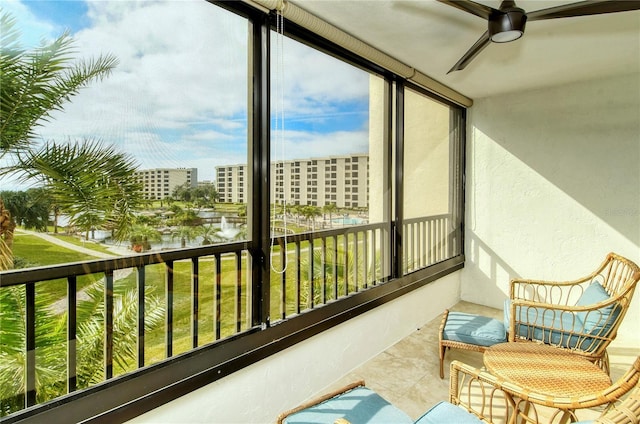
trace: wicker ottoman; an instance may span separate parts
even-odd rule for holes
[[[459,312],[451,312],[445,309],[442,319],[439,331],[439,349],[440,371],[440,378],[444,378],[444,357],[447,348],[455,348],[483,352],[489,347],[495,344],[507,342],[507,337],[505,327],[502,321],[495,319],[478,315]]]

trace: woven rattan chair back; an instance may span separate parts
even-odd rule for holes
[[[615,253],[609,253],[604,261],[594,272],[580,279],[562,282],[518,279],[511,280],[509,303],[507,307],[509,341],[530,340],[537,341],[568,349],[598,363],[608,371],[608,359],[606,355],[606,348],[617,335],[618,329],[627,312],[640,277],[640,267],[630,260]],[[591,304],[583,302],[591,285],[591,292],[599,290],[600,298]]]

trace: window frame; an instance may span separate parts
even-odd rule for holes
[[[457,181],[460,209],[460,233],[464,226],[464,153],[466,109],[410,83],[399,76],[291,22],[286,22],[287,35],[314,48],[381,77],[385,80],[386,117],[385,130],[387,165],[383,178],[384,191],[388,194],[386,209],[391,248],[390,277],[388,281],[334,302],[271,325],[269,316],[270,292],[269,254],[270,234],[269,212],[270,206],[270,76],[269,72],[270,34],[275,25],[275,14],[267,15],[242,2],[207,0],[214,7],[221,7],[248,19],[250,28],[249,111],[249,161],[247,172],[252,188],[247,205],[250,240],[245,243],[252,256],[251,282],[253,295],[251,303],[252,326],[243,332],[127,374],[113,378],[91,387],[18,412],[3,418],[5,423],[20,422],[65,421],[124,422],[207,385],[322,332],[463,268],[464,264],[464,242],[459,255],[408,275],[401,275],[402,253],[402,227],[403,96],[405,86],[425,93],[444,103],[461,111],[460,144],[460,175]]]

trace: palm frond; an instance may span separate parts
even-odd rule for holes
[[[0,49],[0,157],[9,152],[17,153],[26,148],[31,147],[35,128],[48,120],[53,111],[62,110],[66,102],[92,81],[100,80],[109,75],[118,63],[116,56],[108,54],[73,63],[74,49],[74,40],[67,31],[48,45],[44,45],[31,51],[25,51],[19,44],[20,33],[16,27],[16,21],[7,13],[0,14],[0,23],[3,27]]]
[[[124,239],[129,232],[134,221],[134,213],[143,203],[142,188],[135,175],[137,164],[131,156],[117,151],[114,146],[104,145],[100,140],[86,139],[81,142],[60,144],[53,142],[46,143],[41,149],[28,151],[20,156],[21,181],[34,180],[41,181],[55,200],[56,205],[71,217],[71,223],[85,229],[94,228],[104,225],[115,229],[115,238]]]

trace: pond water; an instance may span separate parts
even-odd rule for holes
[[[206,224],[211,226],[216,230],[209,237],[214,244],[218,243],[222,243],[233,240],[239,235],[242,230],[242,224],[229,223],[224,215],[220,218],[220,223]],[[156,242],[151,242],[152,250],[158,250],[178,248],[182,247],[181,237],[171,233],[178,230],[178,228],[171,228],[165,227],[160,241]],[[129,242],[117,242],[111,239],[111,231],[95,230],[91,239],[94,241],[103,242],[107,245],[111,245],[129,248]],[[204,239],[204,236],[196,236],[186,241],[186,247],[192,247],[201,246]],[[207,218],[222,216],[218,212],[204,212],[200,217]],[[92,233],[90,231],[90,238]]]

